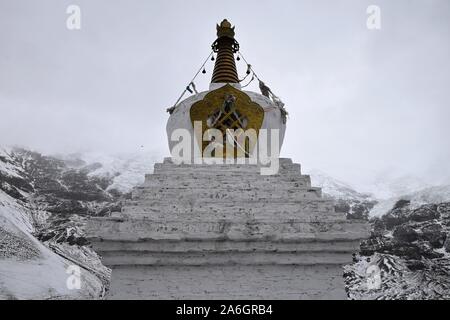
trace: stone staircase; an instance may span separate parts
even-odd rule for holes
[[[310,176],[300,174],[300,165],[292,163],[291,159],[280,159],[280,169],[278,175],[262,176],[258,165],[176,165],[167,157],[163,163],[155,164],[154,173],[146,175],[144,184],[132,190],[132,199],[125,203],[121,212],[107,218],[92,218],[88,226],[88,235],[96,250],[103,258],[103,263],[113,269],[110,298],[187,299],[231,299],[235,298],[254,299],[263,298],[308,299],[345,298],[341,266],[351,261],[352,253],[359,247],[359,241],[369,235],[365,222],[346,220],[344,214],[335,212],[333,201],[322,197],[320,188],[311,187]]]

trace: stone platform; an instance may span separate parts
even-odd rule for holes
[[[335,212],[333,201],[322,197],[320,189],[312,187],[309,176],[300,174],[300,164],[295,164],[289,159],[280,159],[280,173],[272,176],[261,176],[258,165],[175,165],[168,157],[163,163],[155,164],[154,173],[146,176],[144,184],[132,190],[132,199],[125,203],[121,212],[107,218],[92,218],[87,229],[88,237],[106,265],[112,269],[112,278],[109,298],[114,299],[347,299],[344,289],[342,265],[351,262],[352,255],[358,248],[360,240],[368,236],[368,226],[362,221],[346,220],[344,214]]]

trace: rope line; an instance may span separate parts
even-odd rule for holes
[[[192,84],[195,79],[202,70],[210,58],[213,54],[214,53],[212,50],[211,52],[205,60],[192,79],[188,84],[178,99],[173,106],[174,107],[178,106],[177,105],[183,97],[186,92],[188,87]],[[194,87],[195,89],[195,86]]]
[[[247,60],[245,58],[241,52],[240,50],[238,53],[239,55],[244,61],[247,65],[249,69],[258,80],[261,81],[260,79],[255,72],[251,64],[249,64]]]
[[[183,91],[180,96],[174,104],[172,108],[175,108],[184,96],[191,84],[196,92],[195,88],[194,81],[198,75],[203,69],[210,58],[214,53],[214,51],[211,51],[211,52],[204,61],[203,63],[195,74],[194,76]],[[260,79],[255,72],[253,68],[248,62],[240,51],[239,50],[238,54],[245,62],[247,64],[248,70],[252,72],[252,78],[243,88],[248,86],[254,79],[255,76],[259,81],[261,81]],[[249,75],[251,73],[248,73],[243,79],[238,82],[240,82],[244,81]]]
[[[275,95],[269,87],[265,86],[263,81],[258,77],[253,68],[251,64],[248,63],[248,62],[240,51],[239,50],[238,54],[245,62],[247,64],[248,70],[250,70],[253,74],[253,76],[257,78],[260,83],[260,89],[263,94],[261,86],[262,83],[268,90],[269,98],[276,104],[279,109],[281,113],[283,121],[283,123],[286,123],[286,118],[287,120],[288,113],[284,107],[284,104],[279,97]],[[247,86],[252,82],[253,78],[252,76],[252,80],[243,87],[240,88],[243,88]]]
[[[251,79],[246,85],[241,86],[241,89],[247,87],[249,84],[250,86],[250,84],[255,78],[253,75]]]

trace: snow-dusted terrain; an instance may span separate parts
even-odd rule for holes
[[[11,156],[12,151],[7,149],[0,149],[0,283],[0,299],[94,299],[102,297],[106,289],[105,285],[109,271],[100,262],[96,254],[88,249],[69,247],[65,244],[53,244],[45,245],[34,236],[38,227],[50,217],[51,213],[41,209],[33,200],[33,185],[26,182],[26,166]],[[79,289],[75,286],[71,286],[72,276],[77,277],[81,285]],[[49,248],[53,246],[53,250]]]
[[[75,167],[79,167],[81,159],[83,165],[87,165],[92,166],[88,176],[97,176],[112,178],[112,184],[108,186],[108,190],[115,189],[123,193],[127,193],[135,186],[143,183],[145,174],[153,172],[153,166],[157,161],[161,161],[163,157],[151,152],[142,151],[133,153],[112,155],[93,152],[79,154],[65,155],[55,155],[55,157],[70,163]]]
[[[35,238],[30,232],[33,228],[32,221],[26,221],[28,208],[23,208],[12,198],[0,191],[0,236],[1,240],[0,257],[0,299],[91,299],[100,297],[104,291],[102,282],[96,275],[80,267],[80,290],[71,290],[67,283],[69,281],[70,271],[69,267],[77,263],[64,258],[51,250]]]
[[[370,212],[370,216],[375,217],[380,217],[390,210],[394,206],[396,202],[402,199],[410,201],[410,205],[413,209],[417,208],[422,205],[431,203],[435,203],[450,202],[450,185],[446,185],[440,186],[429,187],[413,192],[405,194],[398,195],[390,198],[378,201],[378,202]]]
[[[311,182],[313,186],[321,187],[323,193],[333,198],[338,199],[347,199],[358,200],[362,201],[374,198],[370,194],[366,194],[355,191],[352,186],[342,181],[333,178],[329,175],[317,169],[311,169],[304,173],[311,176]]]

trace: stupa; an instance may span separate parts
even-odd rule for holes
[[[368,237],[368,229],[365,221],[347,220],[344,214],[335,211],[333,200],[322,197],[320,188],[312,187],[309,175],[301,174],[300,165],[278,156],[284,136],[287,113],[281,100],[260,80],[261,94],[242,90],[242,83],[239,79],[235,61],[240,55],[234,28],[226,19],[217,28],[217,39],[212,46],[215,65],[209,90],[197,93],[192,82],[186,89],[196,93],[168,109],[170,116],[166,127],[172,157],[154,165],[154,173],[145,175],[145,182],[133,190],[131,199],[125,202],[121,211],[109,217],[91,218],[87,228],[88,237],[105,265],[113,270],[108,298],[113,299],[347,299],[344,288],[342,264],[350,263],[361,239]],[[259,150],[264,150],[277,157],[278,164],[276,172],[262,174],[262,168],[268,164],[258,160]],[[180,140],[172,139],[187,134],[190,140],[183,152],[178,153]],[[269,135],[276,143],[263,146],[268,140],[262,136],[266,131],[275,131],[276,135]],[[256,133],[256,140],[245,135],[244,131]],[[249,64],[247,74],[257,78]],[[230,129],[238,133],[230,137]]]

